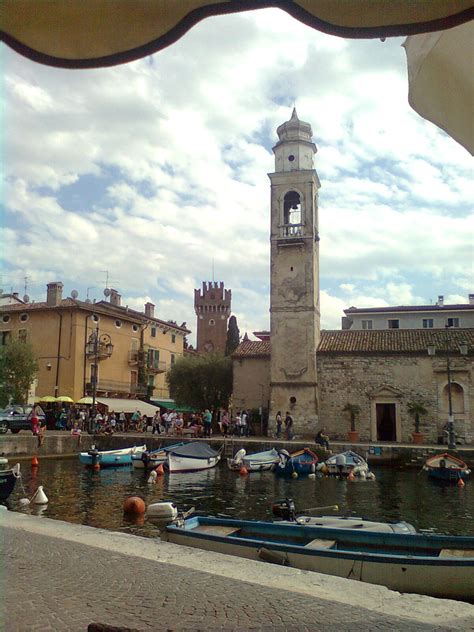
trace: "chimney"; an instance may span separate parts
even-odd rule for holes
[[[474,305],[474,294],[469,294],[469,303],[470,305]]]
[[[114,289],[110,289],[110,304],[116,306],[121,306],[121,295]]]
[[[443,306],[444,304],[444,296],[442,295],[438,295],[438,299],[437,304],[439,306]]]
[[[145,305],[145,316],[152,318],[154,317],[154,313],[155,305],[150,302],[147,302]]]
[[[62,300],[63,282],[53,282],[47,284],[47,305],[56,306],[60,304]]]

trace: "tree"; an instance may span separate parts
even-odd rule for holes
[[[4,406],[11,402],[21,404],[26,403],[28,390],[37,372],[38,367],[32,347],[29,343],[19,341],[18,339],[11,339],[6,345],[0,348],[0,405]]]
[[[355,424],[356,417],[360,412],[360,406],[359,406],[355,404],[348,403],[344,406],[343,411],[347,412],[350,414],[351,432],[355,432],[356,431]]]
[[[415,432],[418,433],[420,432],[420,417],[424,415],[428,412],[423,402],[421,401],[410,401],[407,405],[408,411],[410,415],[414,417],[415,421]]]
[[[225,351],[225,356],[231,356],[239,344],[240,340],[240,332],[237,324],[237,320],[235,316],[231,316],[229,320],[227,335]]]
[[[197,409],[215,409],[228,406],[229,401],[232,390],[232,360],[228,357],[223,357],[218,354],[206,354],[198,356],[184,356],[178,359],[168,372],[166,377],[171,396],[179,406],[187,406]]]

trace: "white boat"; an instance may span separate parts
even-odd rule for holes
[[[177,447],[183,445],[183,441],[179,443],[168,446],[161,447],[155,450],[151,451],[146,450],[140,453],[134,454],[132,456],[132,464],[135,469],[144,469],[151,470],[156,468],[161,464],[166,464],[168,452]]]
[[[369,467],[367,461],[362,456],[350,450],[337,454],[331,456],[323,463],[317,466],[318,471],[320,471],[325,474],[343,476],[347,476],[352,475],[359,478],[372,478],[373,474],[369,471]]]
[[[170,473],[198,471],[208,469],[215,467],[220,460],[221,456],[220,451],[216,451],[211,448],[209,444],[200,442],[190,442],[174,448],[168,452],[167,461],[166,465]]]
[[[352,529],[322,528],[295,524],[225,519],[200,516],[195,516],[167,526],[160,534],[163,539],[174,543],[256,560],[267,561],[300,569],[382,585],[397,591],[424,594],[437,597],[472,600],[474,593],[474,537],[387,533],[382,533]]]
[[[227,459],[228,467],[232,470],[240,471],[244,467],[250,472],[271,470],[280,460],[279,453],[273,447],[273,449],[248,455],[246,454],[246,450],[242,449],[237,452],[233,458]]]

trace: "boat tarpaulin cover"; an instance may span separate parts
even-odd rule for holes
[[[138,410],[142,416],[144,414],[148,417],[153,417],[157,411],[160,411],[159,407],[139,400],[114,398],[97,397],[96,401],[108,407],[108,411],[118,413],[122,412],[129,413],[133,413]]]
[[[216,457],[219,453],[219,452],[212,449],[209,444],[198,442],[192,442],[185,444],[181,445],[170,451],[171,454],[176,456],[193,458],[204,459]]]

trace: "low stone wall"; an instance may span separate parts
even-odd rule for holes
[[[87,451],[94,445],[101,450],[119,449],[135,445],[147,445],[148,449],[152,450],[164,445],[171,445],[181,439],[147,434],[116,434],[111,436],[82,434],[80,438],[67,433],[46,434],[43,445],[39,448],[37,438],[27,433],[0,435],[0,453],[7,457],[28,458],[34,455],[46,457],[58,457],[73,456],[82,451]],[[367,458],[371,465],[389,465],[393,464],[418,467],[432,454],[446,452],[446,446],[428,446],[386,445],[366,443],[353,444],[341,441],[331,443],[332,452],[352,450]],[[280,441],[268,438],[236,438],[225,441],[221,436],[201,440],[210,443],[214,449],[218,450],[223,446],[223,458],[231,456],[244,447],[248,453],[271,449],[283,449],[293,452],[309,446],[322,460],[327,459],[328,453],[319,449],[309,440]],[[457,456],[467,462],[469,466],[474,468],[474,448],[464,446],[457,451]],[[182,439],[189,441],[197,439]]]

